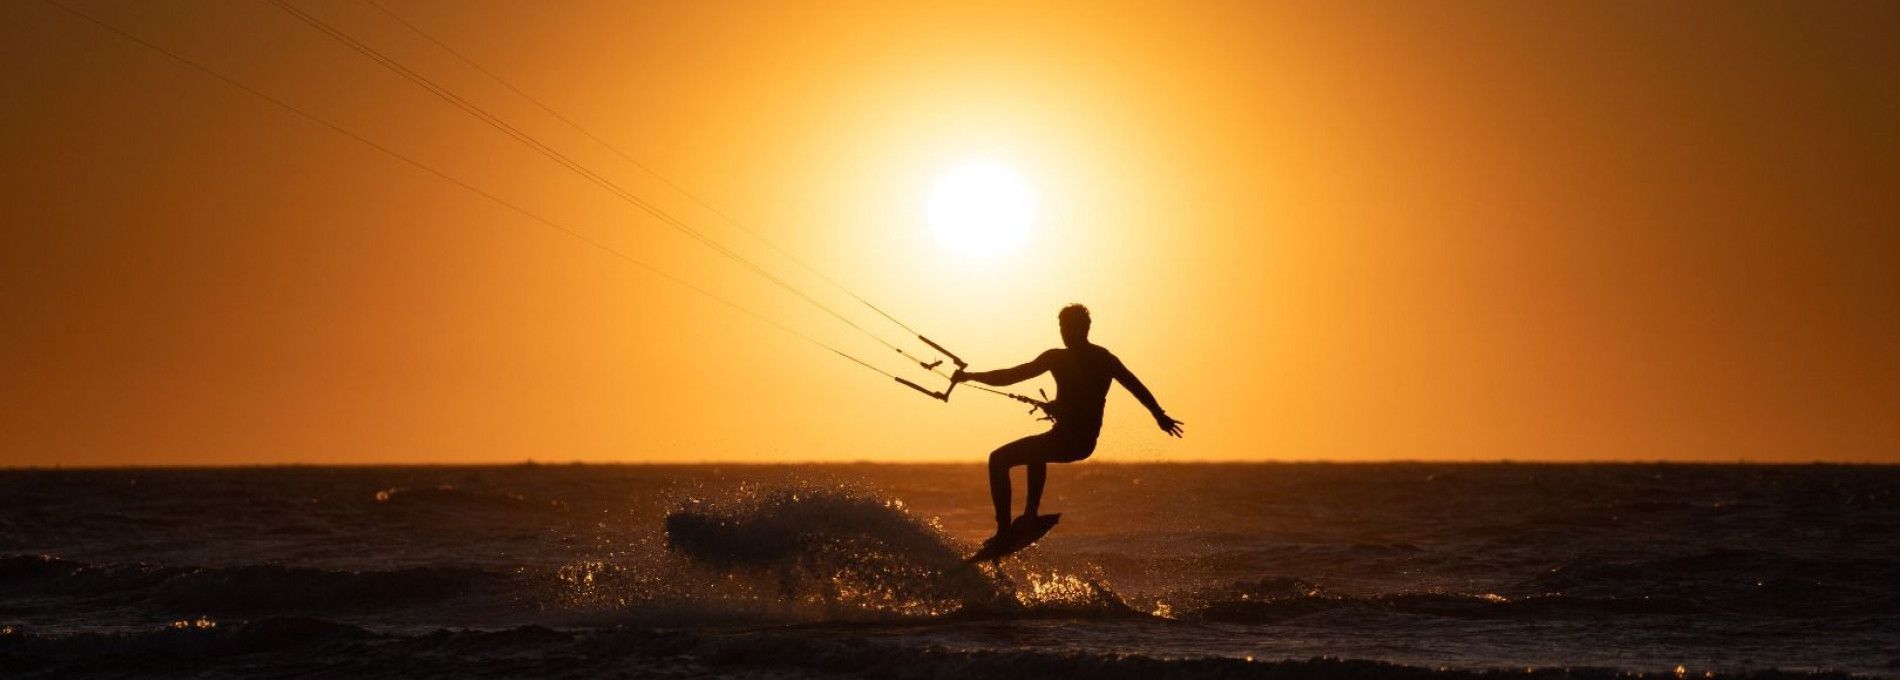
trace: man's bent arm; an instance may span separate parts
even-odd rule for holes
[[[1048,358],[1050,354],[1046,352],[1030,362],[1015,367],[983,372],[960,372],[961,379],[996,386],[1011,385],[1037,376],[1049,370]]]

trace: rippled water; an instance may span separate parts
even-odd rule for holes
[[[1818,466],[1310,464],[1126,465],[1087,463],[1052,468],[1045,510],[1065,516],[1044,543],[996,572],[958,564],[992,526],[981,468],[951,465],[370,467],[0,472],[0,672],[305,671],[359,664],[397,674],[460,668],[510,675],[508,663],[538,658],[535,675],[595,673],[607,657],[623,668],[671,672],[824,674],[1028,668],[1039,658],[1058,671],[1144,675],[1155,662],[1178,674],[1232,675],[1271,660],[1333,657],[1452,669],[1597,668],[1673,673],[1835,669],[1862,675],[1900,676],[1900,467]]]

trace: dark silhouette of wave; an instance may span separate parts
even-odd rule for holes
[[[163,611],[198,613],[294,613],[303,614],[376,610],[424,605],[504,587],[507,576],[468,569],[434,567],[376,571],[340,571],[271,565],[204,568],[133,564],[89,564],[48,556],[17,555],[0,558],[0,601],[42,598],[115,600],[148,605]]]
[[[1174,658],[1072,651],[972,651],[916,646],[812,630],[772,630],[716,634],[624,628],[566,631],[534,626],[494,631],[440,631],[411,635],[386,634],[315,618],[271,618],[210,627],[188,627],[136,633],[41,636],[17,629],[0,634],[0,675],[15,678],[87,676],[202,677],[309,676],[375,678],[431,676],[562,677],[666,675],[671,676],[870,677],[899,679],[982,678],[1040,680],[1053,677],[1082,677],[1115,680],[1234,678],[1341,680],[1462,680],[1499,679],[1629,680],[1658,676],[1595,668],[1480,670],[1431,669],[1380,662],[1326,658],[1268,661],[1227,658]],[[1706,679],[1831,680],[1855,677],[1844,673],[1766,670],[1701,676]]]

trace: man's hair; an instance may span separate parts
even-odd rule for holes
[[[1078,303],[1072,303],[1062,308],[1058,314],[1059,323],[1064,327],[1073,327],[1086,332],[1091,324],[1091,316],[1087,307]]]

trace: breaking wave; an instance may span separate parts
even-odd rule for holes
[[[855,614],[912,617],[1132,614],[1120,598],[1098,579],[1047,569],[1010,573],[961,561],[973,549],[951,538],[936,523],[914,516],[903,502],[847,488],[766,489],[723,500],[691,499],[665,518],[666,548],[701,568],[748,583],[755,593],[821,609],[828,619]]]

